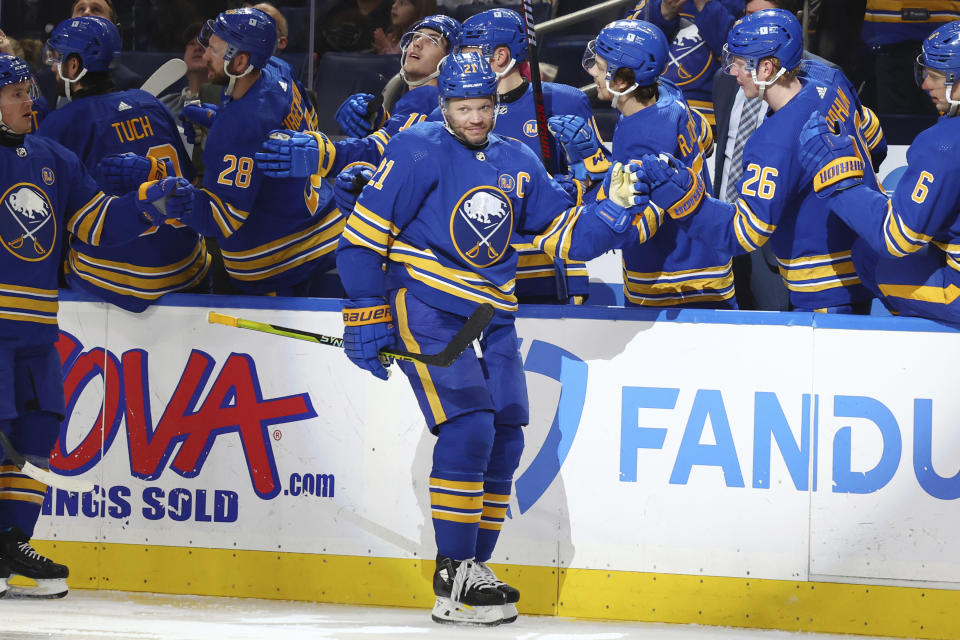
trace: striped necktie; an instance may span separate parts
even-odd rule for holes
[[[745,144],[758,125],[758,113],[763,102],[758,98],[745,98],[742,109],[733,152],[731,159],[724,201],[733,202],[739,197],[738,185],[743,173],[742,159]]]

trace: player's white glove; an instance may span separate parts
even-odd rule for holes
[[[351,137],[364,137],[385,123],[387,115],[383,107],[383,98],[382,94],[376,97],[372,94],[366,93],[358,93],[350,96],[342,103],[336,112],[334,118],[345,134]]]
[[[640,174],[640,166],[635,163],[624,165],[618,162],[613,167],[605,179],[603,188],[608,197],[601,201],[595,210],[596,215],[616,233],[620,233],[628,228],[636,215],[640,215],[649,203],[649,187]]]
[[[179,117],[184,130],[184,135],[188,143],[195,144],[198,136],[194,125],[208,129],[211,127],[219,109],[217,105],[209,103],[202,103],[198,100],[186,102]]]
[[[128,152],[123,154],[111,154],[103,157],[98,165],[97,170],[102,179],[104,184],[111,193],[120,194],[135,190],[144,182],[157,180],[176,175],[173,166],[169,159],[159,159],[151,156],[145,157]]]
[[[297,132],[289,130],[273,130],[262,146],[262,151],[255,154],[255,160],[266,176],[274,178],[306,178],[315,174],[326,177],[332,167],[337,150],[324,133],[316,132]]]
[[[705,193],[705,184],[702,177],[670,154],[661,153],[659,157],[650,154],[644,155],[641,159],[641,174],[650,186],[650,201],[657,205],[675,219],[681,219],[695,212],[702,204]]]
[[[864,162],[857,154],[850,137],[841,133],[838,127],[827,122],[823,115],[815,111],[810,116],[802,128],[799,135],[801,165],[813,176],[807,176],[805,181],[812,179],[815,193],[820,197],[825,198],[837,191],[852,187],[861,183],[864,175]]]
[[[162,180],[146,182],[140,185],[138,192],[138,207],[141,213],[154,225],[163,224],[166,219],[179,219],[189,214],[192,209],[193,187],[187,180],[177,177],[169,177]]]

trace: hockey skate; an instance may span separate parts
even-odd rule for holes
[[[36,582],[36,587],[25,587],[7,584],[6,598],[41,598],[45,599],[60,598],[68,593],[66,582],[69,572],[66,566],[55,563],[34,550],[25,534],[19,528],[15,527],[9,530],[0,532],[0,564],[6,563],[10,576],[21,576]]]
[[[432,618],[436,623],[481,626],[494,626],[503,622],[503,608],[506,604],[506,597],[484,570],[472,559],[458,561],[442,556],[438,556],[434,578],[434,591],[437,598],[432,613]]]
[[[478,567],[487,574],[488,579],[504,594],[506,602],[502,607],[503,624],[512,623],[517,619],[518,615],[516,604],[519,600],[520,596],[519,590],[504,582],[499,580],[491,568],[485,562],[477,562]]]

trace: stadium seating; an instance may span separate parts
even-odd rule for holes
[[[550,34],[544,37],[540,52],[540,61],[558,66],[558,74],[554,82],[572,85],[577,87],[589,84],[593,81],[583,68],[582,63],[583,54],[587,44],[595,36],[577,35],[556,35]]]

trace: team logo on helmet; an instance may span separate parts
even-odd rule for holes
[[[674,38],[669,47],[667,68],[663,74],[680,86],[693,82],[699,78],[709,69],[715,58],[711,50],[707,46],[698,28],[691,19],[681,15],[680,21],[681,27]]]
[[[20,259],[32,262],[44,260],[51,252],[56,241],[57,225],[50,200],[42,189],[32,184],[21,182],[10,187],[3,195],[0,216],[0,241],[7,250]]]
[[[537,124],[536,120],[529,120],[524,123],[523,127],[523,131],[526,136],[531,137],[536,137],[538,134]]]
[[[496,263],[504,254],[508,248],[513,228],[513,210],[511,201],[502,190],[489,186],[482,186],[469,190],[459,201],[451,217],[450,227],[453,244],[462,258],[475,267],[482,268]]]

